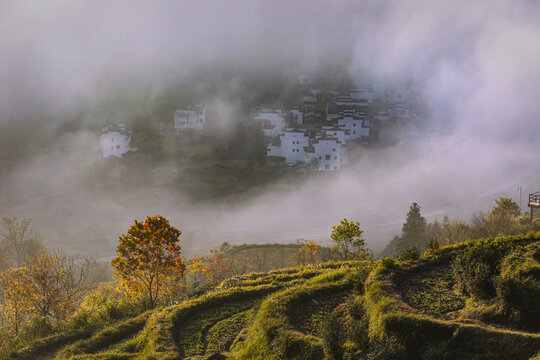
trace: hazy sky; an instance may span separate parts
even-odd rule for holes
[[[105,237],[115,238],[133,220],[158,211],[198,239],[209,239],[213,242],[290,241],[300,237],[327,239],[331,226],[345,216],[362,222],[370,245],[378,250],[399,231],[410,202],[419,201],[428,216],[440,218],[445,214],[466,218],[472,212],[490,207],[499,195],[518,197],[515,187],[521,185],[528,191],[540,190],[540,4],[535,1],[427,1],[413,0],[391,1],[124,1],[90,2],[62,0],[38,1],[0,1],[0,125],[30,116],[54,123],[54,115],[76,108],[103,95],[106,85],[115,80],[143,79],[157,88],[180,80],[196,67],[229,64],[265,71],[292,72],[313,69],[324,59],[336,59],[347,64],[354,78],[405,76],[416,78],[435,119],[453,122],[453,133],[404,144],[398,148],[366,153],[357,166],[347,169],[330,179],[311,182],[293,194],[264,194],[241,206],[200,207],[166,194],[151,195],[138,193],[118,202],[82,192],[66,174],[72,164],[84,161],[84,150],[74,150],[67,155],[56,152],[42,152],[12,173],[3,175],[18,185],[9,189],[22,199],[19,206],[0,206],[0,216],[32,217],[37,224],[44,224],[50,213],[68,213],[72,222],[84,224],[90,231],[101,228]],[[63,148],[81,148],[81,144],[91,147],[94,134],[78,133],[59,140]],[[76,201],[61,194],[51,203],[44,194],[65,193],[78,197]]]

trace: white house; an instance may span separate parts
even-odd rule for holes
[[[130,150],[131,137],[131,133],[126,130],[125,124],[115,125],[106,127],[102,129],[102,133],[100,137],[100,144],[102,151],[102,155],[104,159],[110,156],[115,156],[121,158],[126,153]]]
[[[299,162],[305,162],[305,155],[304,148],[310,145],[308,136],[303,129],[287,129],[281,137],[280,135],[281,145],[281,156],[285,158],[287,163],[293,164]]]
[[[336,126],[322,126],[322,129],[325,135],[329,137],[337,138],[337,140],[343,144],[345,144],[349,136],[349,130],[344,127]]]
[[[269,137],[276,137],[283,132],[286,124],[284,117],[280,109],[262,109],[261,111],[257,112],[255,116],[255,120],[261,122],[261,127],[263,131],[264,136]]]
[[[344,148],[343,149],[343,144],[334,137],[322,136],[312,141],[311,146],[305,149],[306,155],[306,162],[311,165],[312,170],[319,171],[330,171],[339,170],[341,167]]]
[[[270,157],[281,157],[281,142],[279,138],[278,137],[275,141],[267,145],[267,156]]]
[[[370,136],[370,128],[366,126],[364,119],[356,115],[346,114],[339,117],[337,122],[338,126],[342,127],[348,130],[348,139],[352,140],[359,139],[364,139]]]
[[[288,128],[280,137],[280,143],[279,147],[276,143],[271,144],[267,146],[267,156],[279,156],[284,157],[287,164],[295,164],[299,162],[306,162],[304,148],[310,146],[309,138],[303,129],[294,129]]]
[[[204,130],[206,115],[206,110],[203,105],[199,105],[194,109],[189,108],[185,109],[176,110],[174,116],[174,124],[177,134],[184,130],[188,129],[192,129],[200,131]]]

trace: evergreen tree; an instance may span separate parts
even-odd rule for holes
[[[423,249],[427,241],[427,234],[426,230],[427,228],[427,224],[426,219],[422,216],[420,212],[421,208],[415,201],[411,206],[407,214],[406,221],[403,225],[402,232],[401,240],[398,247],[400,252],[404,250],[409,247],[417,247]]]

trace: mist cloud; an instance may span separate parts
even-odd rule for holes
[[[243,205],[195,205],[168,191],[143,188],[112,201],[95,194],[79,193],[78,182],[65,181],[85,156],[47,151],[18,166],[15,172],[5,175],[11,180],[10,191],[25,195],[25,206],[2,207],[0,215],[19,214],[36,219],[37,224],[45,224],[43,210],[51,206],[46,202],[33,202],[29,194],[64,193],[71,188],[73,199],[62,201],[62,211],[69,212],[74,224],[83,222],[88,229],[101,228],[101,236],[112,238],[125,229],[133,218],[159,212],[190,234],[194,248],[218,243],[288,241],[301,237],[327,240],[331,225],[346,217],[359,220],[365,229],[369,246],[379,249],[399,231],[410,202],[418,201],[431,219],[447,214],[465,219],[474,211],[488,208],[499,195],[518,197],[515,187],[521,184],[525,192],[540,190],[539,158],[540,104],[540,4],[530,1],[454,1],[445,3],[415,0],[401,1],[298,1],[294,2],[232,1],[170,1],[156,2],[120,1],[104,4],[57,0],[48,2],[3,2],[0,6],[0,125],[45,113],[59,114],[76,109],[90,101],[100,101],[116,90],[111,84],[149,83],[154,90],[179,82],[205,66],[294,75],[303,69],[312,70],[330,58],[346,64],[358,83],[365,79],[411,77],[418,82],[435,127],[452,130],[441,135],[430,134],[389,149],[365,151],[356,164],[336,175],[310,181],[294,192],[261,194]],[[220,97],[212,99],[229,118],[237,106]],[[89,139],[91,134],[77,134],[75,139]],[[61,144],[75,142],[60,139]],[[45,122],[55,117],[43,116]]]

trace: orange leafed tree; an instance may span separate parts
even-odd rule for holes
[[[319,249],[319,244],[315,241],[309,240],[303,242],[303,246],[297,250],[299,251],[292,255],[296,265],[300,265],[313,264],[317,263],[317,256]]]
[[[110,262],[115,268],[115,273],[120,279],[127,294],[134,297],[142,295],[147,297],[150,307],[154,307],[164,293],[178,285],[179,280],[184,276],[185,264],[180,254],[182,249],[178,243],[181,232],[170,225],[168,220],[161,216],[156,215],[147,217],[144,222],[135,221],[126,234],[119,236],[119,244],[117,248],[117,256]]]
[[[207,252],[206,261],[208,270],[206,274],[207,279],[214,284],[218,284],[225,279],[230,276],[232,269],[230,262],[228,262],[220,251],[212,249]]]

